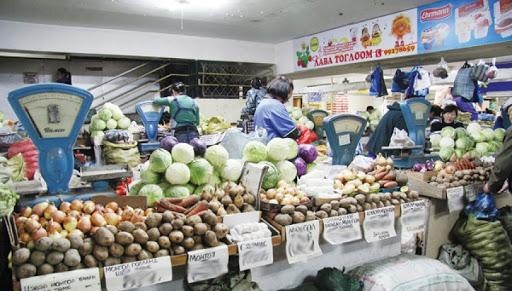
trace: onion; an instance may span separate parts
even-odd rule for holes
[[[82,211],[85,213],[89,214],[93,213],[96,209],[96,205],[92,200],[91,202],[90,200],[83,203]]]
[[[31,241],[32,239],[30,234],[26,232],[20,235],[20,241],[24,243],[27,243]]]
[[[124,209],[124,210],[122,214],[122,220],[125,221],[129,221],[131,218],[134,212],[134,209],[132,207],[128,206]]]
[[[60,238],[62,238],[62,236],[60,232],[55,232],[53,233],[49,233],[48,237],[49,237],[54,240]]]
[[[30,207],[26,207],[25,208],[24,207],[20,213],[21,215],[22,216],[27,218],[31,216],[32,212],[32,208]]]
[[[61,203],[59,209],[64,212],[67,213],[71,210],[71,203],[66,201]]]
[[[39,215],[35,214],[32,214],[29,218],[29,219],[33,219],[34,220],[39,221],[39,217],[40,219]]]
[[[93,235],[94,235],[94,233],[100,228],[96,226],[93,226],[90,231],[90,234]]]
[[[148,216],[154,212],[154,209],[152,208],[147,208],[144,213],[145,216]]]
[[[121,219],[121,216],[117,215],[118,214],[111,212],[113,213],[106,213],[102,216],[104,217],[106,222],[108,225],[112,225],[117,226],[119,223]]]
[[[47,229],[48,233],[52,234],[61,232],[62,231],[62,227],[60,223],[56,222],[57,221],[50,220],[50,222],[48,224]]]
[[[112,209],[114,212],[118,210],[117,209],[119,208],[119,206],[116,202],[112,201],[108,203],[107,203],[105,207],[106,208]]]
[[[445,170],[447,174],[452,175],[456,172],[456,170],[455,166],[451,165],[448,165]]]
[[[42,217],[39,219],[39,223],[40,223],[42,227],[46,228],[48,224],[48,220],[46,218]]]
[[[96,212],[94,212],[91,217],[91,221],[92,225],[96,226],[101,227],[106,225],[106,222],[104,218],[100,213]]]
[[[63,211],[59,210],[57,210],[52,214],[52,218],[55,222],[60,223],[62,223],[66,217],[66,215]]]
[[[28,219],[28,218],[21,216],[22,217],[17,217],[15,222],[18,232],[22,231],[23,230],[24,232],[24,224]]]
[[[81,230],[77,229],[75,229],[70,232],[69,231],[68,237],[77,236],[81,237],[82,239],[84,238],[84,234]]]
[[[83,204],[81,200],[76,199],[71,202],[71,210],[75,210],[80,211],[82,210]]]
[[[92,225],[91,226],[91,221],[89,216],[82,216],[78,222],[77,227],[80,230],[84,233],[88,233],[91,229]]]
[[[40,238],[48,236],[47,235],[47,231],[42,227],[41,227],[35,231],[31,234],[31,237],[33,241],[38,241]]]
[[[41,225],[38,221],[31,219],[29,219],[25,221],[24,226],[25,230],[27,233],[31,233],[35,231],[36,230],[41,227]]]
[[[56,206],[52,204],[51,204],[45,209],[44,213],[44,217],[48,220],[51,218],[53,213],[58,210]]]
[[[145,221],[145,216],[142,215],[138,213],[135,213],[131,218],[130,220],[132,223],[143,222]]]
[[[62,230],[59,234],[61,237],[66,238],[68,235],[68,231],[66,230]]]
[[[80,212],[76,210],[71,210],[68,214],[68,216],[70,216],[74,217],[78,219],[81,215],[81,212]]]
[[[123,210],[120,208],[118,208],[116,212],[117,214],[121,216],[123,214]]]
[[[73,216],[68,216],[64,219],[63,223],[64,229],[68,231],[73,231],[71,230],[76,229],[77,225],[77,219]]]
[[[96,211],[103,212],[104,208],[104,206],[100,204],[96,204],[95,207]]]
[[[105,213],[115,213],[115,211],[113,209],[109,208],[104,208],[102,212]]]
[[[32,210],[32,213],[37,215],[39,216],[43,216],[43,214],[46,209],[49,205],[49,203],[47,202],[42,202],[35,205]]]

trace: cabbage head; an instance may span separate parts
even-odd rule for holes
[[[472,146],[472,142],[469,138],[465,137],[463,137],[456,140],[455,145],[456,149],[466,150],[471,148]]]
[[[106,128],[109,129],[116,129],[117,127],[117,122],[113,119],[109,119],[106,123]]]
[[[278,169],[271,163],[269,162],[264,161],[257,164],[268,166],[267,171],[263,179],[262,186],[263,189],[267,190],[273,188],[275,188],[280,178]]]
[[[293,119],[298,120],[302,117],[303,117],[303,115],[301,109],[296,108],[294,109],[293,110],[291,114]]]
[[[453,127],[447,126],[449,127],[444,127],[441,131],[441,136],[444,137],[449,137],[453,139],[455,138],[455,129]]]
[[[213,168],[209,162],[206,159],[200,158],[193,160],[188,166],[190,171],[190,182],[194,184],[195,185],[201,185],[207,183],[210,179],[213,174]]]
[[[91,123],[90,128],[91,131],[103,131],[106,127],[106,122],[101,119],[97,118],[98,119],[94,119]]]
[[[459,159],[461,159],[465,153],[464,150],[465,149],[456,148],[454,152],[455,152],[456,157]]]
[[[145,196],[147,200],[147,205],[149,206],[153,206],[155,202],[156,202],[164,197],[162,189],[159,186],[155,184],[147,184],[142,187],[138,193],[138,196]]]
[[[451,157],[454,153],[454,152],[453,148],[441,148],[439,154],[440,158],[444,161],[449,161]]]
[[[213,145],[215,146],[208,147],[205,153],[205,157],[207,161],[217,169],[222,169],[226,164],[229,158],[229,154],[225,148],[223,146],[219,145]]]
[[[440,142],[441,138],[442,138],[440,134],[433,134],[431,135],[430,136],[430,141],[432,145],[433,148],[439,148],[440,146]]]
[[[109,109],[105,108],[103,108],[99,110],[97,114],[100,119],[106,122],[107,121],[112,118],[112,113]]]
[[[476,144],[475,149],[480,155],[481,156],[485,156],[489,151],[489,146],[488,144],[484,142],[481,142]]]
[[[217,186],[221,184],[221,181],[219,172],[215,169],[214,169],[213,173],[210,178],[207,184],[214,186]]]
[[[299,150],[299,147],[296,141],[290,138],[286,138],[284,139],[287,144],[288,148],[287,150],[285,159],[287,160],[291,160],[296,158],[298,154]]]
[[[97,130],[99,131],[92,131],[91,134],[91,138],[97,138],[95,137],[102,138],[104,135],[104,131],[103,131]]]
[[[470,134],[470,137],[477,143],[483,142],[485,139],[485,138],[482,132],[474,132]]]
[[[121,117],[117,122],[117,126],[118,124],[119,129],[128,129],[131,123],[130,119],[126,117]]]
[[[171,185],[171,184],[166,181],[166,180],[164,180],[162,181],[157,185],[162,189],[162,191],[166,192],[165,191],[166,189],[172,186]]]
[[[186,185],[182,185],[187,188],[190,194],[194,193],[196,187],[194,185],[190,184],[184,184]]]
[[[154,171],[150,170],[149,163],[145,163],[142,168],[140,174],[140,178],[143,183],[148,184],[159,184],[160,182],[160,177],[159,173],[153,172]]]
[[[460,139],[460,138],[468,136],[466,129],[462,127],[458,127],[460,128],[456,128],[455,131],[456,139]]]
[[[267,145],[267,149],[268,159],[278,162],[286,159],[288,148],[288,143],[285,139],[279,138],[273,138],[273,139],[269,141]]]
[[[313,130],[314,128],[314,123],[312,121],[308,120],[305,124],[306,128],[310,130]]]
[[[295,166],[292,162],[285,160],[286,161],[281,161],[276,164],[276,166],[279,172],[280,179],[290,183],[294,181],[297,175],[297,170]]]
[[[266,145],[258,141],[250,141],[244,146],[243,153],[243,159],[249,162],[257,163],[263,161],[267,160],[267,150]],[[297,150],[298,152],[298,147]]]
[[[200,195],[204,192],[210,193],[212,196],[216,190],[215,186],[208,184],[204,184],[195,188],[193,194]]]
[[[192,146],[188,144],[184,143],[178,143],[173,147],[171,152],[173,160],[180,163],[187,164],[193,161],[194,157],[194,151]]]
[[[172,158],[171,154],[167,151],[163,149],[157,149],[150,155],[149,162],[149,169],[153,171],[154,172],[160,173],[164,173],[171,164],[172,162]]]
[[[440,147],[441,149],[446,148],[451,148],[453,149],[455,145],[453,138],[449,137],[442,137],[440,141]]]
[[[105,109],[108,109],[111,113],[112,111],[112,116],[111,118],[117,121],[124,117],[124,116],[121,109],[116,105],[109,102],[108,102],[103,105],[104,110]]]
[[[140,190],[144,185],[145,184],[141,181],[137,181],[132,183],[129,185],[129,190],[128,195],[131,196],[137,196]]]
[[[166,197],[181,198],[188,197],[190,194],[189,188],[188,188],[184,185],[175,185],[166,189],[165,193],[164,191],[164,196]]]
[[[238,182],[242,173],[244,163],[242,160],[236,159],[229,159],[227,162],[226,166],[222,169],[221,174],[222,179],[226,181]]]
[[[471,136],[476,133],[480,133],[482,129],[479,123],[475,122],[471,122],[467,127],[467,131]]]
[[[486,128],[482,130],[482,134],[484,138],[484,141],[491,141],[495,139],[494,131],[490,128]]]
[[[187,165],[183,163],[172,163],[167,169],[165,173],[165,177],[168,182],[172,185],[182,185],[187,184],[190,180],[190,171]]]
[[[506,134],[506,130],[502,128],[497,128],[494,132],[495,136],[495,140],[501,142],[503,142]]]

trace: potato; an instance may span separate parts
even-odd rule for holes
[[[309,221],[316,220],[316,217],[314,212],[313,211],[309,211],[309,209],[306,213],[306,221]]]
[[[135,226],[135,230],[134,231],[137,229],[140,229],[144,231],[147,231],[148,228],[144,222],[137,222],[133,225]]]
[[[385,207],[385,204],[381,201],[380,200],[377,204],[377,208],[381,208]]]
[[[275,216],[274,220],[279,224],[284,226],[292,224],[293,220],[291,216],[287,214],[279,214]]]
[[[355,195],[355,197],[356,201],[357,199],[358,204],[362,205],[366,202],[367,198],[367,196],[363,194],[359,194]]]
[[[217,200],[215,199],[213,200],[212,200],[208,203],[209,209],[213,211],[214,212],[216,212],[222,207],[224,206]]]
[[[162,221],[163,217],[162,214],[158,213],[152,213],[146,217],[145,222],[145,223],[149,228],[158,227]]]
[[[84,256],[92,253],[94,244],[91,238],[85,238],[83,242],[83,245],[78,249],[81,256]]]
[[[332,210],[336,210],[337,211],[340,207],[340,202],[335,200],[334,200],[330,201],[330,202]]]
[[[124,248],[121,244],[117,243],[113,243],[109,248],[109,251],[111,255],[115,257],[119,257],[123,256],[124,252]]]
[[[281,213],[284,214],[288,214],[290,215],[294,213],[295,211],[295,207],[292,205],[286,205],[281,208]]]
[[[129,256],[123,256],[121,259],[122,264],[129,263],[137,261],[138,258],[137,257]],[[144,250],[139,254],[139,256],[144,253],[144,254],[148,252]]]
[[[38,251],[33,251],[30,256],[30,263],[37,267],[38,267],[45,263],[46,257],[44,252]]]
[[[51,251],[46,257],[46,262],[52,265],[56,265],[62,262],[64,258],[64,254],[60,252],[55,251]]]
[[[125,255],[130,256],[136,256],[141,252],[142,248],[140,244],[136,243],[133,243],[125,247]]]
[[[64,258],[64,264],[65,264],[70,267],[78,266],[77,265],[81,263],[81,258],[77,250],[75,249],[68,249],[70,250],[66,251]]]
[[[175,218],[174,214],[171,211],[167,210],[162,214],[162,222],[164,223],[168,223],[172,222]]]
[[[226,207],[231,204],[233,203],[233,202],[230,196],[228,195],[226,195],[219,201]]]
[[[169,256],[169,250],[167,249],[163,249],[159,250],[159,251],[155,253],[154,257],[160,257]]]
[[[217,216],[210,210],[209,210],[201,216],[203,222],[204,222],[212,226],[214,226],[217,222]]]
[[[181,231],[184,235],[186,237],[192,237],[194,234],[194,228],[192,226],[188,225],[184,225],[181,229]]]
[[[218,239],[221,239],[225,237],[229,231],[228,227],[225,224],[221,223],[217,223],[214,228],[214,230]]]
[[[355,198],[351,197],[346,197],[348,198],[341,199],[340,202],[340,206],[344,208],[349,208],[351,204],[352,205],[356,205],[358,202]]]
[[[114,235],[118,233],[118,230],[116,226],[112,225],[106,225],[105,227]]]
[[[249,205],[251,204],[244,203],[241,209],[243,213],[249,212],[256,211],[254,207],[255,206]]]
[[[205,234],[205,235],[204,239],[206,244],[209,246],[214,247],[218,246],[219,243],[216,235],[214,231],[208,230]]]
[[[165,235],[166,236],[170,234],[170,233],[173,229],[172,225],[169,223],[164,223],[158,228],[159,230],[161,235]]]
[[[315,214],[317,218],[321,219],[328,218],[328,214],[327,212],[323,210],[319,210],[318,212],[317,210]]]
[[[140,250],[142,251],[138,254],[137,259],[140,260],[144,260],[153,258],[153,254],[145,250]]]
[[[134,231],[135,229],[135,227],[133,223],[129,221],[123,221],[119,223],[118,228],[119,231],[122,231],[130,233]]]
[[[334,217],[339,215],[338,211],[334,210],[331,210],[330,214],[329,212],[329,217]]]
[[[198,235],[195,235],[192,237],[196,245],[197,244],[202,244],[202,237]]]
[[[255,199],[254,195],[247,193],[242,196],[242,197],[245,203],[252,205],[256,204],[255,203]]]
[[[358,208],[354,205],[349,205],[348,210],[350,213],[354,213],[358,211]]]
[[[384,203],[384,205],[385,207],[392,206],[392,204],[390,200],[386,200]]]
[[[220,207],[222,208],[219,208],[217,212],[217,216],[223,217],[229,214],[228,213],[224,208],[225,207]]]
[[[103,262],[105,260],[109,257],[108,248],[103,246],[97,245],[95,245],[93,249],[93,254],[95,258],[99,261]]]
[[[330,212],[332,209],[332,207],[330,203],[323,203],[325,204],[321,205],[320,209],[323,211],[327,212],[325,213],[330,213]]]
[[[26,263],[16,268],[16,276],[19,280],[20,279],[31,277],[36,275],[37,271],[36,266]]]
[[[298,211],[305,215],[306,215],[308,210],[307,206],[303,205],[300,205],[295,207],[295,211]]]
[[[122,231],[123,232],[118,232],[115,236],[115,241],[120,244],[124,246],[125,245],[129,245],[129,244],[133,243],[134,239],[133,235],[130,233]]]
[[[292,222],[295,223],[301,223],[305,221],[306,217],[304,214],[298,211],[295,211],[292,215]]]
[[[173,254],[176,255],[181,255],[185,253],[185,249],[181,246],[178,245],[173,247]]]
[[[55,251],[61,252],[63,253],[68,250],[71,246],[71,244],[69,240],[64,238],[58,238],[54,240],[52,244],[52,249]]]
[[[368,201],[374,202],[377,203],[380,201],[380,195],[378,194],[370,194],[368,197]]]
[[[182,246],[188,250],[190,250],[194,247],[195,243],[194,239],[191,237],[187,237],[183,239]]]
[[[30,256],[30,250],[27,248],[21,248],[17,250],[16,250],[13,255],[13,263],[16,265],[21,265],[25,263],[29,260]]]
[[[94,236],[96,244],[107,247],[111,245],[115,242],[115,239],[114,234],[104,227],[100,227],[95,233]]]
[[[103,264],[105,266],[111,266],[119,264],[121,264],[121,259],[119,258],[110,257],[106,259]]]
[[[78,249],[84,244],[84,240],[78,235],[72,235],[69,239],[71,244],[71,248],[79,250]]]
[[[158,228],[152,228],[147,231],[148,239],[151,241],[157,241],[160,236],[161,236],[160,232]]]
[[[201,235],[205,234],[208,229],[207,225],[204,223],[199,223],[194,225],[194,233],[197,235]]]
[[[63,263],[60,263],[54,266],[54,272],[57,273],[61,272],[65,272],[69,270],[69,267],[67,266]]]
[[[227,208],[226,209],[227,214],[236,214],[240,213],[240,209],[238,208],[233,204],[229,204]]]
[[[43,264],[37,268],[37,275],[45,275],[54,273],[54,267],[51,265],[47,263],[46,263],[44,264]]]
[[[140,244],[144,244],[149,240],[149,236],[148,235],[144,230],[140,229],[135,229],[132,234],[135,242],[136,242]]]
[[[173,230],[179,230],[184,226],[185,222],[181,219],[176,219],[172,221],[171,224],[173,228]]]
[[[45,251],[49,251],[52,247],[53,240],[51,238],[47,237],[43,237],[41,238],[35,242],[35,246],[36,250],[37,250],[45,252]]]
[[[154,241],[148,241],[145,246],[145,249],[150,252],[152,253],[156,253],[159,249],[160,251],[160,247],[158,243]]]
[[[89,268],[93,268],[98,266],[98,262],[94,256],[92,255],[86,255],[83,260],[86,267],[87,266]]]
[[[184,222],[188,225],[193,226],[204,221],[201,220],[201,217],[198,215],[193,215],[189,217],[186,218],[188,219]]]
[[[367,202],[366,201],[363,205],[363,209],[364,211],[369,210],[373,209],[371,208],[371,204]]]
[[[397,199],[392,199],[391,202],[392,205],[399,205],[400,203],[401,202]]]
[[[338,215],[345,215],[347,214],[347,210],[344,208],[339,208],[338,211]]]
[[[205,248],[203,244],[201,243],[196,243],[192,249],[193,250],[201,250]]]

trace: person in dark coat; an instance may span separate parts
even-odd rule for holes
[[[388,146],[390,142],[391,137],[395,128],[407,131],[407,127],[399,103],[396,102],[388,106],[389,111],[384,115],[377,126],[368,143],[368,152],[372,154],[377,154],[382,152],[382,147]]]
[[[71,74],[71,73],[64,68],[59,68],[57,71],[57,78],[56,82],[65,84],[72,85]]]

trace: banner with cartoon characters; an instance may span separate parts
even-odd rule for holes
[[[512,0],[454,0],[450,1],[442,1],[427,5],[422,6],[418,8],[418,34],[419,46],[418,50],[419,54],[432,52],[450,50],[497,43],[512,40]]]
[[[326,67],[361,62],[374,61],[382,59],[408,56],[417,54],[417,8],[351,25],[338,28],[312,35],[299,38],[294,40],[294,49],[296,56],[296,62],[295,66],[297,71],[302,70]]]

